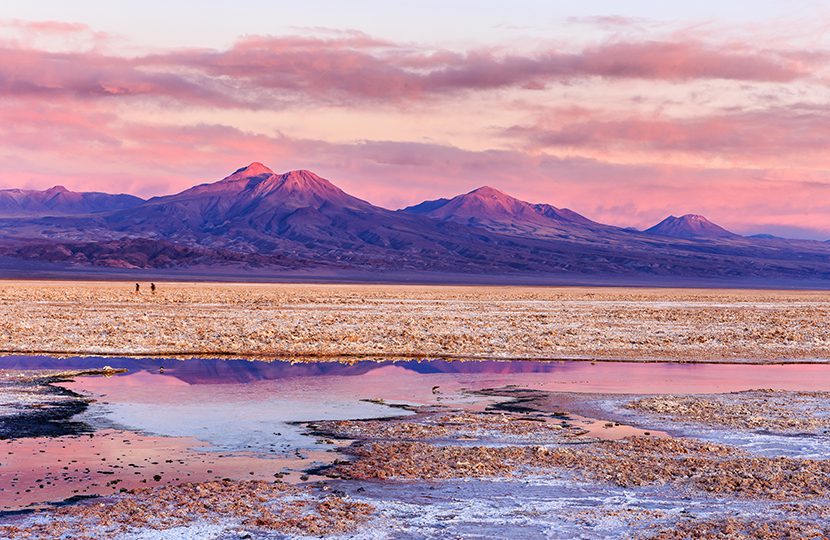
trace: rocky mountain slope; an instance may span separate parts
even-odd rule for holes
[[[735,235],[702,218],[683,216],[643,232],[600,224],[569,210],[521,201],[487,186],[453,198],[430,201],[399,211],[387,210],[350,195],[310,171],[299,170],[278,174],[258,162],[240,169],[220,181],[198,185],[174,195],[153,198],[130,207],[97,213],[43,217],[21,216],[0,218],[0,257],[7,261],[45,262],[69,268],[167,269],[217,271],[245,276],[246,272],[277,273],[291,270],[339,272],[398,273],[415,272],[510,276],[515,275],[682,277],[730,279],[830,279],[830,245],[821,242],[748,238]]]

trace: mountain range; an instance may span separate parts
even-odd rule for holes
[[[501,276],[506,281],[519,276],[659,277],[734,280],[830,280],[830,244],[822,242],[739,236],[697,215],[671,216],[644,232],[597,223],[569,209],[525,202],[486,186],[449,199],[431,200],[393,212],[350,195],[311,171],[297,170],[279,174],[255,162],[216,182],[201,184],[172,195],[143,200],[134,196],[71,192],[59,186],[45,191],[0,190],[0,272],[43,267],[53,272],[115,269],[162,273],[278,276],[289,271],[334,276],[358,272],[375,276],[412,274],[455,276]]]
[[[4,217],[25,216],[47,216],[89,214],[133,207],[145,202],[141,198],[126,194],[111,194],[95,192],[73,192],[59,185],[42,191],[34,190],[10,189],[0,190],[0,216]]]

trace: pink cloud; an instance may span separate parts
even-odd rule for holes
[[[539,88],[544,83],[568,81],[587,77],[656,79],[661,80],[720,79],[785,82],[807,77],[812,73],[805,64],[806,53],[797,60],[774,51],[754,52],[747,47],[741,52],[730,52],[694,41],[674,42],[649,41],[632,43],[609,43],[575,52],[550,50],[520,55],[500,53],[492,50],[450,51],[421,51],[388,43],[377,43],[365,37],[357,39],[318,39],[283,37],[261,37],[241,41],[226,51],[179,51],[146,58],[142,62],[164,65],[170,69],[185,66],[203,71],[214,77],[232,76],[257,88],[296,91],[319,97],[339,97],[395,100],[459,91],[499,89],[512,87]],[[815,55],[813,62],[826,61],[825,56]]]
[[[670,151],[678,151],[699,154],[748,156],[779,155],[793,155],[823,151],[830,136],[830,108],[803,104],[790,106],[704,114],[692,117],[674,118],[664,115],[614,115],[601,111],[579,110],[560,111],[532,126],[514,126],[505,131],[506,135],[524,140],[532,147],[579,147],[597,150],[608,149]]]
[[[93,33],[92,29],[86,24],[61,21],[48,20],[44,21],[33,21],[14,20],[0,22],[0,26],[19,29],[35,33],[64,34]]]
[[[155,98],[173,99],[194,105],[234,106],[240,104],[228,89],[218,89],[219,84],[172,73],[146,71],[138,68],[132,59],[116,58],[93,52],[78,53],[68,52],[60,53],[4,47],[0,47],[0,94],[19,97],[28,96],[56,98],[67,97],[83,99],[108,98],[123,96],[147,96]]]
[[[803,77],[810,73],[805,67],[774,51],[764,54],[745,45],[743,52],[734,52],[734,44],[730,51],[693,41],[678,42],[664,41],[645,41],[645,42],[611,43],[585,50],[575,61],[579,71],[605,77],[622,77],[670,80],[707,79],[724,79],[754,81],[773,81],[784,82]]]
[[[597,77],[612,79],[647,79],[670,81],[701,79],[783,82],[812,77],[815,66],[827,63],[826,55],[813,51],[756,50],[744,44],[731,50],[693,40],[665,41],[610,42],[576,51],[545,50],[520,54],[483,49],[464,51],[433,50],[379,40],[359,33],[348,33],[327,37],[247,37],[225,50],[182,49],[135,57],[84,51],[58,53],[8,45],[0,50],[0,93],[13,96],[36,95],[63,95],[82,98],[142,97],[176,101],[185,104],[225,107],[269,107],[275,99],[312,100],[338,104],[351,104],[360,100],[398,102],[418,98],[445,96],[458,92],[513,88],[539,89],[548,84]],[[60,23],[39,23],[45,28],[63,29]],[[72,31],[76,28],[69,24],[65,30]]]
[[[0,20],[0,42],[26,50],[36,50],[45,43],[68,45],[81,46],[86,49],[99,47],[111,41],[113,36],[105,32],[97,31],[86,24],[52,20],[37,21],[23,20]]]
[[[569,17],[568,21],[572,23],[583,24],[602,27],[627,27],[640,25],[649,21],[646,19],[617,15],[600,15],[596,16],[577,16]]]

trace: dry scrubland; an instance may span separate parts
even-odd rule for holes
[[[0,281],[0,350],[5,353],[46,352],[60,354],[150,354],[264,356],[320,355],[504,357],[556,358],[721,360],[728,359],[769,360],[830,358],[830,292],[599,288],[460,287],[367,285],[161,283],[154,296],[145,283],[141,295],[132,294],[133,283]]]

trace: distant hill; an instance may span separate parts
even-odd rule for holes
[[[703,216],[695,214],[687,214],[679,217],[670,216],[654,226],[644,231],[648,234],[658,235],[679,238],[739,238],[739,235],[731,232],[710,221]]]
[[[127,194],[111,194],[96,192],[73,192],[62,186],[55,186],[45,190],[33,190],[11,189],[0,190],[0,215],[4,217],[81,215],[130,208],[143,203],[143,199]]]

